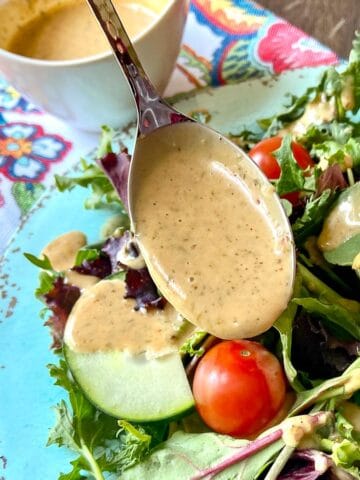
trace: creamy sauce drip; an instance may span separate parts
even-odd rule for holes
[[[320,125],[327,122],[330,122],[336,118],[336,107],[334,101],[329,101],[318,99],[306,105],[304,113],[300,118],[293,122],[283,129],[279,131],[279,135],[284,135],[289,132],[295,136],[300,136],[305,134],[308,128],[312,125]]]
[[[360,433],[360,407],[357,405],[353,403],[345,401],[341,406],[341,412],[348,421],[353,425],[355,430]]]
[[[204,128],[198,125],[185,124],[172,125],[166,148],[159,141],[159,134],[164,138],[164,132],[155,132],[137,146],[137,153],[150,157],[142,163],[142,169],[134,173],[136,195],[132,207],[135,223],[134,227],[143,255],[153,278],[163,294],[182,315],[197,326],[221,338],[249,338],[267,330],[287,306],[292,287],[292,271],[291,240],[283,231],[279,232],[273,222],[274,214],[269,210],[273,193],[267,186],[260,186],[258,177],[229,142],[221,141],[215,133],[205,137]],[[187,134],[189,128],[198,128],[198,143],[194,143],[194,137]]]
[[[303,438],[312,433],[318,428],[326,424],[331,416],[331,412],[321,412],[317,414],[317,418],[315,421],[315,416],[309,415],[301,415],[294,417],[289,418],[284,420],[281,425],[283,430],[282,438],[285,444],[288,446],[295,448],[299,445]]]
[[[78,287],[80,290],[88,288],[93,285],[97,283],[99,280],[99,278],[95,276],[91,275],[85,275],[71,270],[67,270],[65,274],[66,279],[67,283]]]
[[[65,272],[65,277],[67,282],[82,289],[85,289],[99,281],[97,277],[89,275],[84,275],[74,271],[70,270],[75,264],[77,254],[80,249],[86,245],[87,241],[86,237],[81,231],[71,231],[56,238],[52,241],[43,249],[42,254],[48,257],[54,270],[60,272]]]
[[[71,231],[56,238],[52,241],[42,250],[42,254],[48,257],[54,270],[59,271],[64,271],[74,266],[78,250],[85,246],[87,241],[85,235],[79,231]]]
[[[178,351],[179,346],[184,342],[185,334],[189,333],[189,329],[183,328],[184,321],[170,304],[167,304],[163,310],[155,309],[144,312],[134,310],[135,301],[131,299],[124,299],[125,291],[125,283],[120,280],[103,280],[84,291],[71,312],[66,327],[64,340],[72,350],[80,352],[91,352],[113,350],[122,350],[134,355],[144,353],[149,357],[159,356]]]
[[[322,231],[318,238],[318,246],[323,251],[331,251],[355,235],[360,233],[360,183],[356,184],[343,195],[339,199],[337,203],[331,211],[324,223]]]
[[[20,27],[9,40],[5,48],[14,53],[28,57],[47,60],[69,60],[86,57],[101,53],[110,50],[107,41],[100,29],[85,0],[61,2],[49,8],[45,9]],[[154,22],[156,18],[156,13],[145,5],[141,0],[136,1],[112,0],[131,38],[136,37]]]

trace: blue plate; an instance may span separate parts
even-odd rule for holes
[[[0,269],[0,480],[48,480],[57,478],[60,472],[69,471],[68,462],[71,458],[71,453],[53,446],[46,449],[49,428],[54,424],[54,415],[51,407],[62,398],[62,390],[54,386],[45,365],[57,361],[49,349],[51,341],[48,332],[39,316],[41,305],[34,297],[38,274],[37,269],[24,259],[23,252],[39,253],[45,244],[57,236],[69,230],[83,230],[91,243],[98,239],[100,227],[110,214],[105,211],[87,211],[82,207],[87,191],[80,189],[67,193],[60,193],[54,190],[48,191],[37,204],[16,234],[8,247]],[[235,132],[246,126],[252,125],[256,119],[273,114],[281,108],[286,93],[301,94],[308,86],[316,84],[322,69],[307,69],[300,71],[290,72],[276,78],[256,80],[245,83],[191,93],[178,99],[177,108],[186,113],[196,110],[206,110],[210,115],[209,125],[225,133]],[[119,134],[125,144],[132,144],[132,132],[124,131]]]

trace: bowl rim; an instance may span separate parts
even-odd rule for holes
[[[21,63],[34,66],[55,68],[64,67],[76,67],[78,66],[96,63],[112,57],[113,55],[111,50],[101,53],[77,59],[67,60],[47,60],[28,57],[11,52],[0,47],[0,56],[6,57],[11,60]],[[154,22],[150,23],[150,25],[132,39],[132,44],[136,47],[137,43],[145,38],[164,18],[175,3],[180,0],[168,0],[165,6]]]

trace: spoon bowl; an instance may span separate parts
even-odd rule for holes
[[[161,292],[180,314],[198,327],[220,338],[250,338],[267,330],[285,309],[292,294],[295,272],[295,254],[291,228],[280,201],[272,186],[260,170],[242,150],[222,135],[203,125],[198,124],[169,105],[157,94],[142,67],[120,20],[110,0],[87,0],[104,31],[133,92],[138,112],[138,133],[128,179],[128,206],[132,228],[151,275]]]

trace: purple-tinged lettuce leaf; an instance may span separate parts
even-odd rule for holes
[[[75,261],[75,266],[79,266],[86,260],[94,260],[98,258],[99,258],[100,253],[98,248],[96,248],[87,246],[85,247],[80,249],[77,253]]]
[[[131,236],[130,232],[126,231],[122,236],[118,237],[110,237],[105,243],[101,250],[105,254],[106,254],[110,261],[111,265],[111,273],[116,273],[122,267],[119,262],[117,257],[119,252],[129,240]]]
[[[348,187],[348,185],[345,179],[341,169],[338,164],[334,164],[327,168],[319,177],[317,181],[317,185],[316,196],[319,197],[327,190],[333,191],[338,190],[342,190]]]
[[[295,451],[285,468],[278,478],[278,480],[316,480],[320,478],[324,478],[323,476],[333,465],[331,457],[320,451],[311,449],[299,450]]]
[[[75,303],[80,296],[80,290],[78,287],[65,283],[63,277],[57,277],[54,282],[52,289],[47,293],[43,297],[46,304],[52,313],[49,319],[47,320],[45,325],[50,327],[53,338],[53,343],[52,348],[57,348],[61,347],[65,326],[69,315]]]
[[[85,260],[78,266],[73,267],[72,270],[84,275],[90,275],[95,276],[101,279],[108,277],[112,274],[112,269],[111,262],[108,256],[104,255],[100,255],[99,257],[95,259]]]
[[[112,237],[107,240],[101,251],[109,257],[112,269],[112,274],[116,274],[120,270],[125,271],[125,277],[126,291],[125,298],[133,298],[136,302],[136,310],[143,308],[149,309],[154,308],[163,309],[167,301],[158,292],[157,288],[150,275],[146,267],[138,269],[129,268],[128,266],[119,262],[118,257],[120,250],[127,246],[132,251],[135,258],[139,253],[133,241],[131,233],[127,231],[120,237]]]
[[[320,317],[330,330],[337,333],[337,337],[345,340],[353,339],[360,341],[360,312],[352,312],[340,305],[326,303],[326,301],[310,297],[306,297],[304,298],[293,298],[292,301],[298,305],[302,306],[310,315],[314,315]]]
[[[136,300],[136,305],[135,309],[137,310],[141,308],[157,308],[162,309],[165,307],[166,301],[158,292],[157,288],[150,275],[146,267],[139,270],[134,270],[130,269],[127,271],[125,280],[126,286],[126,293],[125,298],[132,298]]]
[[[297,315],[293,325],[292,352],[292,360],[297,370],[304,372],[312,379],[325,379],[340,376],[360,354],[360,342],[356,341],[341,341],[337,339],[327,330],[322,322],[318,319],[312,318],[303,311],[301,314]]]
[[[103,169],[109,177],[123,204],[125,209],[128,211],[128,180],[130,165],[131,157],[126,149],[120,153],[108,152],[102,157],[98,160]]]

